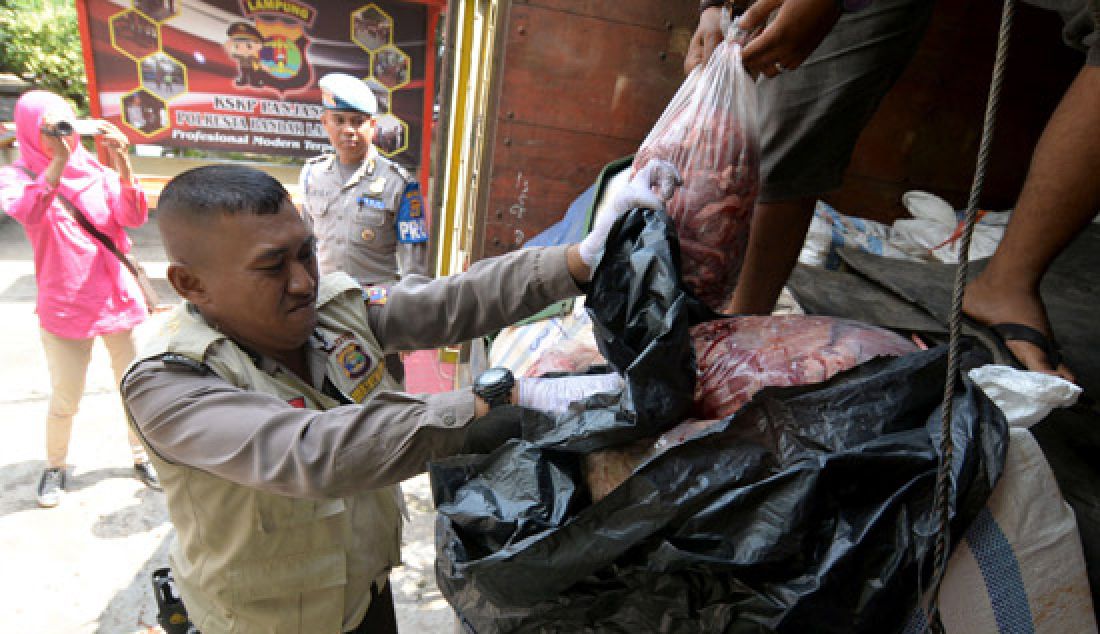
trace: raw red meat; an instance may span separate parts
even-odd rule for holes
[[[697,413],[701,418],[724,418],[737,411],[762,387],[804,385],[825,381],[837,373],[879,356],[898,356],[917,350],[912,342],[890,331],[854,321],[830,317],[786,315],[736,317],[706,322],[693,328],[692,337],[697,366],[695,401]]]
[[[696,295],[715,310],[721,311],[736,284],[747,244],[748,234],[759,183],[759,165],[755,86],[741,65],[739,46],[728,40],[719,45],[706,67],[692,72],[636,154],[633,167],[636,171],[655,158],[669,160],[679,169],[683,184],[668,203],[667,210],[676,227],[680,242],[683,280]]]
[[[786,315],[733,317],[704,323],[692,328],[692,338],[697,364],[695,403],[697,417],[674,427],[655,439],[641,440],[631,445],[591,453],[585,457],[585,476],[594,501],[601,499],[629,477],[636,467],[660,452],[702,432],[715,422],[736,412],[764,387],[806,385],[825,381],[838,373],[878,356],[898,356],[917,350],[913,343],[890,331],[853,321],[828,317]]]

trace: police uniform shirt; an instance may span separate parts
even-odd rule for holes
[[[335,154],[326,154],[309,160],[302,169],[300,183],[303,200],[303,215],[318,238],[318,261],[322,273],[345,271],[363,285],[392,284],[403,275],[414,274],[429,275],[427,263],[427,233],[419,186],[404,168],[384,157],[372,146],[363,162],[347,177]]]

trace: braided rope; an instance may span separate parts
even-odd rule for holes
[[[943,401],[941,406],[942,418],[940,449],[941,457],[937,474],[935,499],[938,527],[934,553],[935,559],[931,585],[929,589],[928,618],[928,631],[938,634],[945,632],[939,611],[938,594],[948,562],[950,537],[949,514],[951,487],[950,476],[954,453],[952,438],[953,422],[953,397],[959,373],[959,345],[961,336],[962,300],[969,269],[969,252],[981,194],[989,161],[996,116],[1002,89],[1012,22],[1015,10],[1015,0],[1005,0],[1003,9],[995,60],[975,171],[966,211],[966,221],[961,243],[949,319],[949,335],[948,364]]]

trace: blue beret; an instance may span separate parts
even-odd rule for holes
[[[322,105],[329,110],[337,110],[354,111],[373,116],[378,113],[378,105],[376,97],[371,89],[366,83],[355,77],[344,73],[331,73],[324,76],[319,80],[318,85],[322,92]]]

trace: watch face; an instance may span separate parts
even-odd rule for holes
[[[510,370],[500,367],[495,367],[487,370],[481,374],[478,380],[478,384],[487,386],[495,385],[508,380],[511,374]]]
[[[515,383],[514,377],[509,369],[500,367],[494,367],[482,373],[475,382],[473,388],[474,392],[483,399],[491,406],[508,403],[510,399],[510,393]]]

